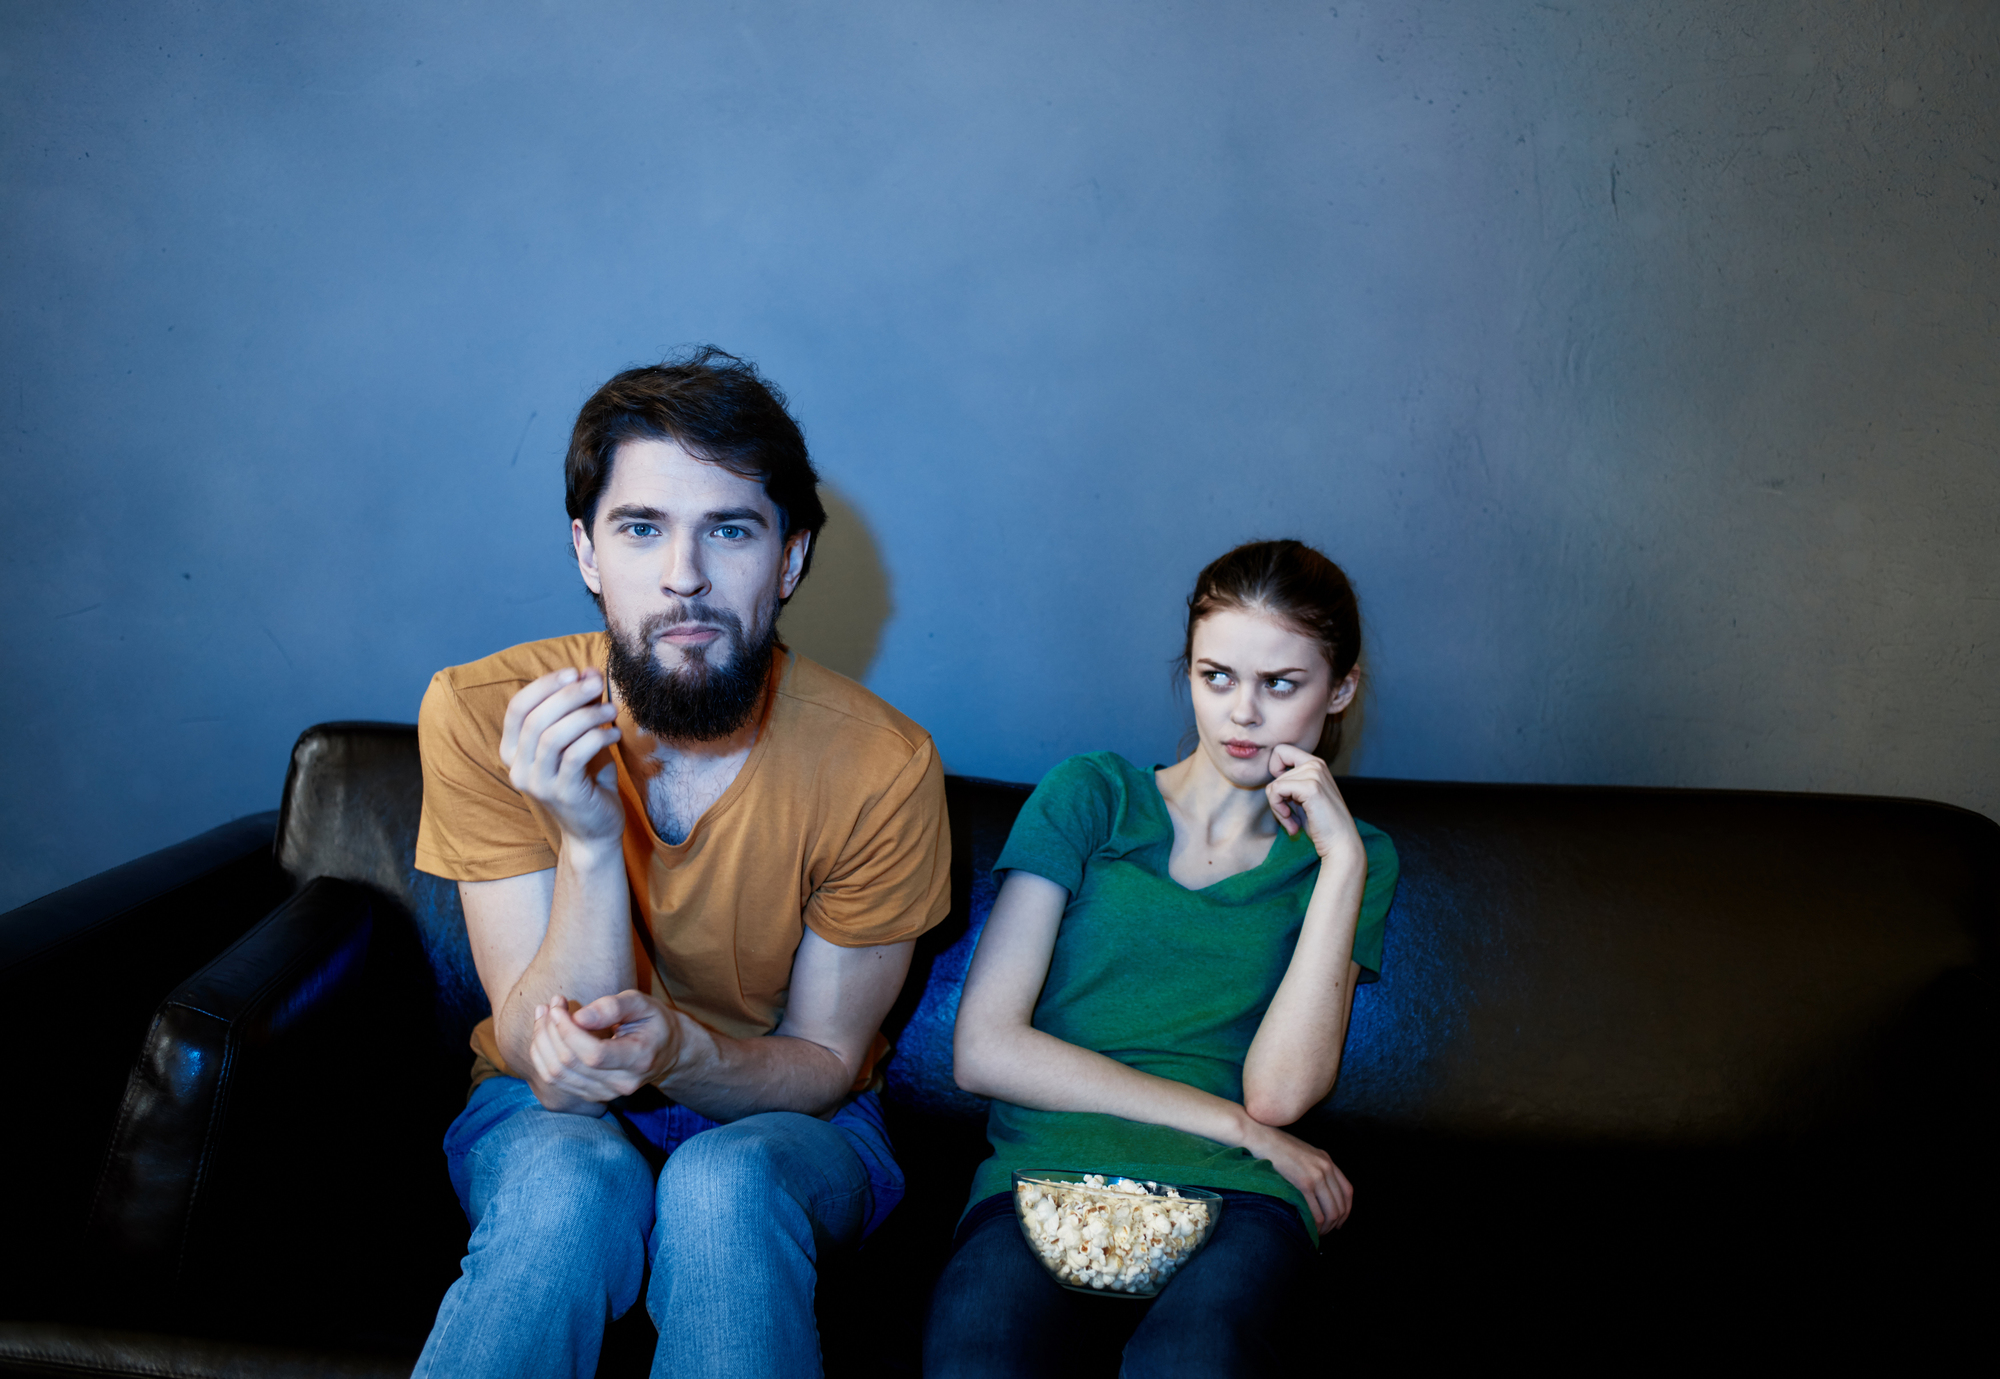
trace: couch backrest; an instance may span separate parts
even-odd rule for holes
[[[1388,926],[1382,979],[1358,998],[1334,1111],[1391,1124],[1494,1137],[1724,1143],[1801,1132],[1873,1114],[1939,1077],[1969,1087],[1984,1056],[1959,1042],[1978,1025],[1990,1049],[1993,931],[2000,898],[2000,826],[1970,811],[1920,801],[1804,794],[1467,784],[1351,779],[1341,785],[1355,814],[1386,830],[1398,845],[1403,874]]]
[[[277,858],[297,886],[321,875],[361,883],[396,902],[396,913],[412,922],[433,974],[441,1057],[466,1057],[471,1028],[491,1011],[474,968],[456,884],[415,870],[414,849],[422,799],[421,767],[414,725],[368,722],[331,722],[308,729],[295,744],[285,786],[276,839]]]
[[[1855,1115],[1968,1059],[1967,1021],[1986,1031],[2000,865],[2000,827],[1975,813],[1918,801],[1728,792],[1458,784],[1354,779],[1341,784],[1356,814],[1385,829],[1398,844],[1403,875],[1388,925],[1382,980],[1360,992],[1332,1113],[1413,1129],[1502,1137],[1722,1142],[1809,1129]],[[322,874],[365,883],[394,899],[417,927],[437,985],[440,1040],[454,1058],[487,1006],[474,975],[455,886],[415,871],[412,862],[421,786],[414,728],[383,724],[329,724],[307,731],[295,748],[279,829],[279,858],[298,883]],[[950,1044],[960,985],[995,890],[990,869],[1028,787],[952,776],[946,782],[953,837],[953,914],[925,938],[887,1028],[898,1049],[887,1071],[891,1098],[937,1114],[978,1117],[984,1105],[952,1084]]]

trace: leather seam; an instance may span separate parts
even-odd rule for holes
[[[197,1161],[192,1190],[189,1195],[173,1276],[177,1283],[185,1271],[193,1241],[196,1212],[220,1146],[234,1065],[237,1061],[242,1034],[238,1020],[224,1020],[225,1034],[221,1063],[216,1080],[216,1096]],[[252,1010],[299,968],[319,959],[314,945],[307,945],[257,986],[244,1004],[244,1011]],[[182,1008],[216,1019],[222,1018],[188,1002],[173,1002]]]
[[[131,1081],[133,1075],[141,1072],[147,1051],[151,1049],[159,1029],[165,1018],[166,1010],[164,1006],[156,1014],[141,1045],[140,1063],[128,1073],[128,1083],[114,1130],[106,1151],[92,1196],[89,1221],[96,1220],[111,1170],[131,1118],[135,1113],[135,1096]]]
[[[0,1351],[0,1360],[17,1359],[26,1363],[51,1367],[67,1372],[85,1375],[103,1375],[113,1364],[122,1372],[154,1376],[163,1379],[187,1379],[191,1372],[177,1366],[163,1366],[161,1362],[121,1357],[111,1361],[73,1358],[51,1351],[37,1351],[10,1355]]]

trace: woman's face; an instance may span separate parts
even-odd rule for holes
[[[1352,699],[1359,675],[1353,672],[1336,683],[1318,642],[1275,618],[1242,609],[1224,609],[1207,615],[1194,628],[1191,650],[1191,692],[1201,751],[1224,777],[1240,787],[1260,789],[1271,781],[1270,748],[1284,742],[1310,752],[1317,744],[1328,714],[1343,710]]]

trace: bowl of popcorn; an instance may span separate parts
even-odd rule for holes
[[[1150,1299],[1206,1243],[1219,1220],[1224,1201],[1218,1194],[1204,1189],[1065,1170],[1027,1170],[1013,1173],[1017,1218],[1029,1249],[1061,1286],[1076,1290]]]

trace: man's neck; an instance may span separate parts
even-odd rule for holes
[[[763,726],[762,711],[754,713],[728,737],[703,741],[688,741],[655,736],[635,727],[628,739],[618,745],[629,773],[646,804],[649,819],[660,839],[674,846],[686,840],[703,814],[729,789],[746,763]]]

